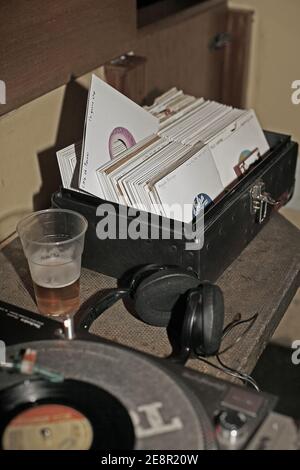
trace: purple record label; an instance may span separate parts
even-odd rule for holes
[[[114,152],[114,144],[116,144],[119,140],[126,148],[127,149],[133,146],[136,142],[133,136],[126,128],[122,127],[116,127],[112,132],[109,139],[109,150],[110,158],[112,159],[115,157]]]

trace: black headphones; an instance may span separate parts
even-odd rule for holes
[[[100,316],[104,311],[120,299],[124,299],[125,303],[132,302],[135,316],[144,322],[154,326],[167,327],[176,332],[179,347],[177,352],[171,356],[175,362],[185,363],[192,352],[198,355],[209,356],[215,354],[219,349],[222,337],[224,320],[224,310],[223,295],[221,289],[217,286],[208,282],[201,282],[194,272],[175,266],[167,266],[147,265],[137,270],[130,280],[126,287],[120,287],[113,289],[101,298],[99,302],[89,310],[81,322],[80,326],[85,329],[89,328],[94,320]]]

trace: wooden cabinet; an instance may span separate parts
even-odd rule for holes
[[[234,15],[228,23],[228,9],[226,0],[183,0],[178,8],[179,2],[174,0],[162,0],[155,2],[152,16],[148,6],[142,22],[138,20],[136,0],[0,0],[0,79],[6,83],[7,104],[0,106],[0,115],[5,113],[69,81],[106,63],[112,59],[131,50],[144,59],[143,71],[136,74],[131,73],[127,80],[134,99],[140,102],[150,101],[157,95],[173,86],[181,87],[185,92],[211,99],[230,101],[230,97],[233,93],[238,106],[239,97],[244,95],[241,89],[245,90],[246,67],[243,63],[244,51],[238,48],[244,24]],[[218,44],[218,38],[226,37],[228,26],[232,29],[236,24],[239,29],[235,47]],[[236,53],[240,56],[237,79],[232,80]],[[120,83],[126,83],[126,78],[122,69]],[[145,26],[147,14],[150,23]],[[137,82],[143,76],[143,84]]]
[[[69,81],[73,76],[77,77],[95,68],[124,51],[124,44],[134,39],[136,34],[136,0],[0,0],[0,79],[6,83],[7,105],[0,105],[0,115]]]
[[[227,22],[227,12],[226,1],[214,1],[202,3],[142,29],[138,37],[136,51],[147,58],[146,89],[146,95],[151,100],[151,96],[168,89],[175,85],[196,96],[204,96],[211,99],[221,100],[222,94],[222,76],[224,56],[224,48],[216,49],[210,47],[216,35],[226,32]]]

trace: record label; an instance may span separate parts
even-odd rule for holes
[[[21,412],[11,420],[4,430],[2,441],[2,447],[6,450],[16,450],[14,449],[27,450],[86,450],[90,448],[93,440],[93,430],[90,422],[84,415],[73,408],[68,406],[57,404],[43,404],[31,408]]]

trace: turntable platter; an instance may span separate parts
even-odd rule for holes
[[[40,379],[32,378],[26,380],[19,374],[10,374],[4,371],[0,372],[0,443],[2,448],[43,448],[150,449],[168,449],[172,450],[205,449],[215,448],[212,425],[200,401],[181,379],[158,362],[128,349],[105,343],[76,340],[68,341],[53,340],[26,343],[9,347],[7,351],[8,358],[21,350],[29,347],[37,351],[39,365],[64,375],[65,379],[61,384],[54,384]]]

